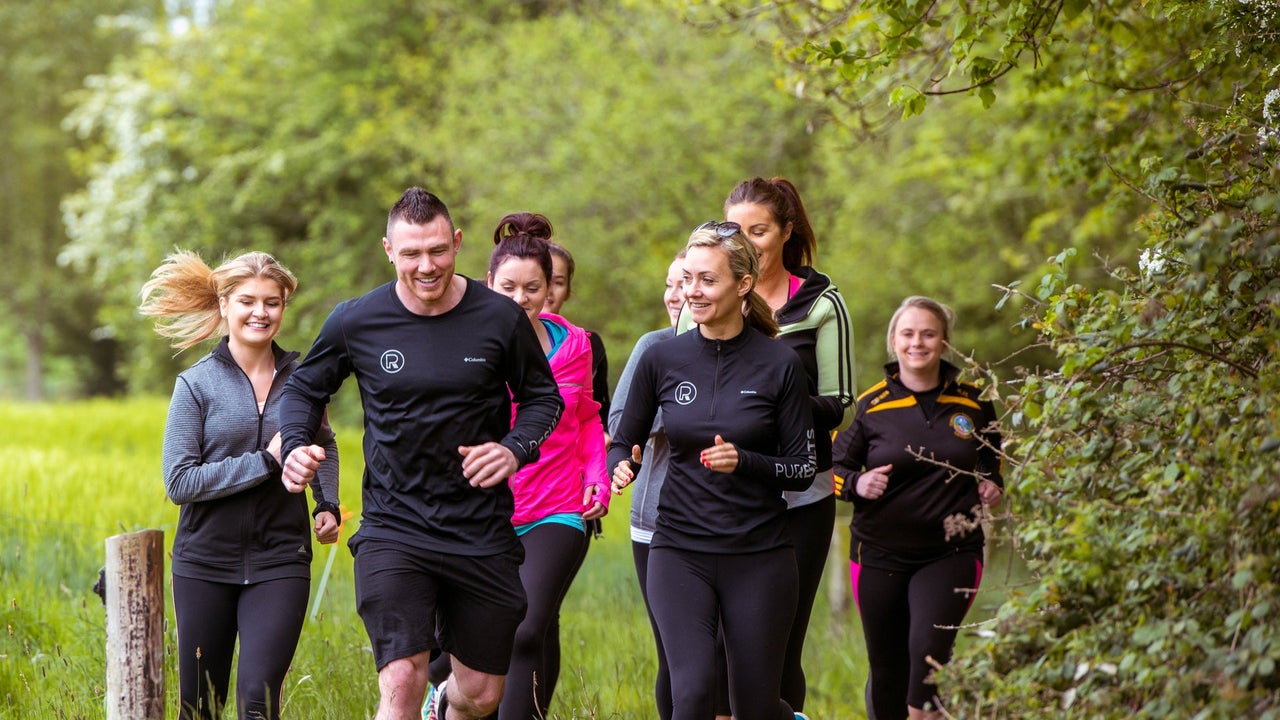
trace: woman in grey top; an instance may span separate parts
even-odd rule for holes
[[[646,587],[649,546],[655,527],[659,492],[666,472],[670,451],[659,412],[643,452],[645,461],[633,482],[630,529],[635,567],[641,591],[648,611],[657,649],[658,672],[654,686],[660,720],[669,720],[672,714],[670,677],[658,628],[653,616]],[[671,326],[644,334],[638,340],[623,370],[613,396],[609,413],[609,431],[612,436],[622,416],[636,363],[649,346],[674,337],[676,324],[684,303],[682,283],[682,260],[685,254],[683,248],[669,266],[663,298]]]
[[[240,642],[236,695],[239,718],[279,718],[283,682],[299,639],[310,593],[311,529],[322,544],[337,541],[339,528],[337,445],[326,423],[317,440],[325,455],[313,489],[316,505],[314,524],[308,520],[306,496],[287,490],[281,482],[277,404],[286,380],[297,365],[297,352],[286,352],[275,344],[288,298],[297,287],[293,275],[266,253],[246,253],[212,269],[195,253],[179,252],[167,258],[141,290],[141,313],[157,319],[156,330],[181,350],[218,335],[222,339],[211,352],[177,377],[166,423],[162,459],[166,494],[181,509],[172,552],[172,584],[178,639],[181,719],[219,717],[226,699],[237,636]]]

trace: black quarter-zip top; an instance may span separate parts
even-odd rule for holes
[[[789,544],[782,518],[786,505],[780,491],[808,488],[816,471],[811,411],[803,366],[794,351],[748,327],[735,338],[710,340],[694,330],[648,348],[638,362],[622,416],[610,450],[609,468],[629,457],[632,445],[644,445],[656,414],[660,408],[672,453],[658,506],[658,520],[651,547],[665,546],[712,553],[738,553],[772,549]],[[701,452],[714,444],[717,434],[737,448],[740,463],[733,473],[716,472],[701,465]]]

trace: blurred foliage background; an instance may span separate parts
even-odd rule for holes
[[[462,272],[483,277],[493,225],[507,212],[526,209],[548,214],[579,267],[567,315],[605,337],[616,377],[635,338],[664,321],[659,299],[666,264],[694,225],[719,214],[732,185],[753,175],[789,177],[801,190],[820,242],[816,265],[834,278],[854,314],[861,385],[873,381],[885,356],[880,338],[890,312],[906,294],[933,294],[960,310],[960,346],[995,361],[1035,341],[992,310],[1000,294],[990,286],[1030,275],[1063,246],[1105,239],[1106,252],[1131,260],[1135,250],[1117,229],[1132,211],[1123,207],[1078,229],[1083,187],[1048,187],[1044,157],[1060,147],[1017,97],[990,108],[960,98],[942,112],[883,124],[876,135],[848,123],[849,113],[790,76],[792,65],[773,48],[786,39],[768,17],[736,19],[725,8],[669,2],[240,2],[56,2],[47,11],[22,2],[0,9],[5,66],[1,246],[7,311],[0,314],[0,393],[30,399],[168,391],[174,373],[195,357],[173,357],[135,312],[137,288],[173,248],[195,249],[212,262],[250,248],[272,251],[302,280],[281,342],[303,350],[334,303],[393,278],[379,247],[388,207],[408,185],[428,187],[445,198],[464,233]]]
[[[483,276],[493,224],[513,209],[546,213],[579,265],[567,316],[605,336],[615,377],[637,336],[665,322],[659,299],[665,265],[695,224],[718,216],[729,188],[752,175],[790,177],[802,192],[819,241],[816,265],[839,285],[853,315],[860,386],[879,375],[885,321],[904,295],[929,294],[958,309],[957,350],[970,357],[1004,410],[1010,509],[995,526],[1028,564],[1029,584],[1011,590],[993,625],[946,669],[956,717],[1280,717],[1280,430],[1280,229],[1280,5],[1270,0],[471,0],[295,0],[52,0],[0,4],[0,396],[31,400],[168,392],[174,374],[198,354],[175,357],[135,313],[137,288],[172,248],[195,249],[213,262],[250,248],[275,252],[302,280],[280,341],[303,350],[334,303],[393,278],[379,245],[388,208],[405,187],[421,184],[443,196],[464,234],[461,271]],[[339,398],[339,420],[356,423],[352,399]]]

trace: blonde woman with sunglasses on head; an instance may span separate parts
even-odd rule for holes
[[[639,360],[609,457],[616,492],[632,483],[656,415],[660,409],[671,452],[648,561],[648,593],[670,665],[674,720],[704,720],[715,714],[715,667],[717,628],[721,627],[730,661],[730,704],[738,720],[793,720],[793,712],[780,696],[783,652],[796,601],[796,563],[783,518],[786,505],[781,491],[808,488],[815,474],[812,423],[805,376],[799,357],[789,348],[770,339],[778,331],[770,309],[754,289],[760,273],[755,252],[737,224],[712,222],[695,229],[687,243],[682,275],[685,298],[698,329],[648,348]]]

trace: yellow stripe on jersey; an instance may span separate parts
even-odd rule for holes
[[[899,399],[871,406],[867,411],[868,414],[884,410],[901,408],[914,406],[917,404],[914,396],[908,396]]]
[[[937,400],[940,403],[949,403],[960,404],[978,410],[982,410],[978,403],[966,397],[957,395],[950,395],[940,394]]]

